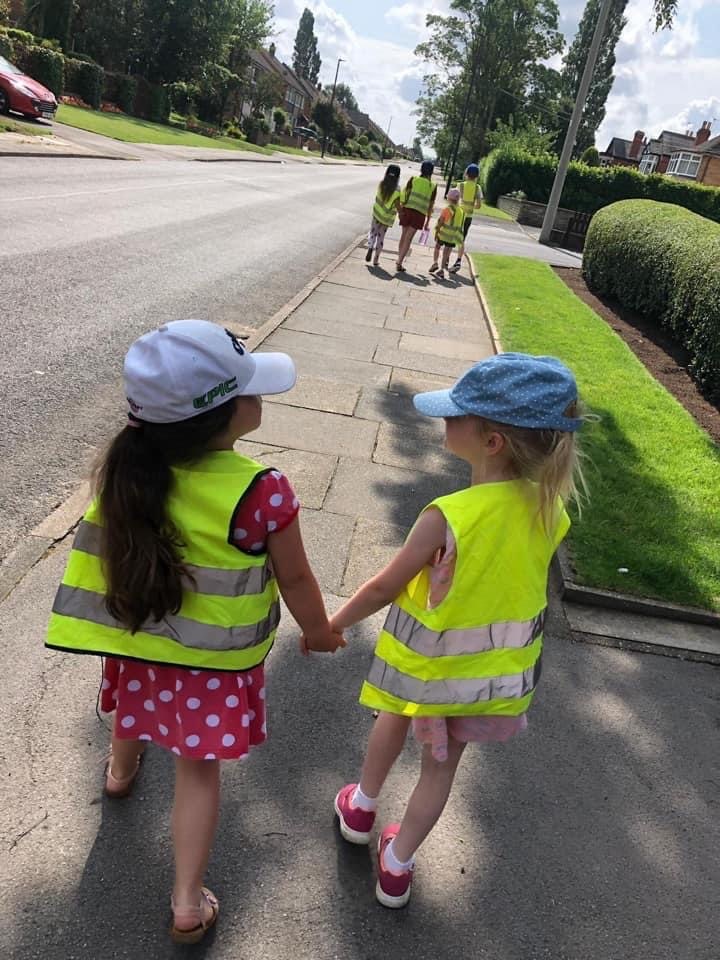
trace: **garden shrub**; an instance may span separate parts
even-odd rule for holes
[[[29,45],[38,44],[39,46],[40,40],[37,38],[30,32],[21,29],[9,27],[3,27],[2,32],[12,39],[21,41]]]
[[[676,204],[709,219],[720,221],[720,190],[692,182],[685,183],[660,175],[646,176],[633,168],[620,166],[592,168],[580,163],[571,163],[560,202],[562,207],[592,213],[609,204],[626,199],[647,199]],[[520,150],[511,148],[493,151],[484,161],[482,175],[484,193],[489,203],[495,204],[499,196],[518,190],[524,191],[528,200],[544,203],[548,201],[557,165],[557,158],[550,154],[532,155]]]
[[[64,92],[73,93],[81,97],[83,101],[95,109],[99,109],[101,103],[104,83],[104,71],[102,67],[91,61],[85,61],[72,58],[65,58],[64,69]]]
[[[13,53],[14,61],[19,68],[59,97],[63,93],[65,59],[62,54],[48,47],[29,44],[16,38],[13,42]]]
[[[0,56],[4,57],[12,62],[14,57],[14,52],[13,43],[6,33],[0,31]]]
[[[605,207],[593,217],[587,235],[584,252],[583,273],[589,287],[596,292],[606,295],[658,323],[690,353],[689,371],[711,403],[720,402],[720,240],[720,225],[675,205],[644,200],[627,200]]]
[[[195,114],[195,104],[199,97],[199,89],[197,84],[181,81],[177,81],[167,86],[172,109],[179,114],[184,115]]]
[[[105,72],[102,99],[118,105],[125,114],[132,114],[137,88],[137,81],[135,77],[128,74]]]
[[[168,93],[164,87],[153,84],[143,77],[137,76],[136,81],[136,89],[132,112],[134,116],[151,121],[166,124],[170,113],[170,99]]]

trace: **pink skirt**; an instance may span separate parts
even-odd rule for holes
[[[101,710],[107,713],[116,711],[114,732],[119,738],[157,743],[178,756],[194,759],[240,759],[248,755],[250,747],[263,743],[267,737],[264,670],[262,665],[245,672],[212,672],[150,664],[114,658],[105,658],[101,691]]]
[[[527,718],[525,714],[518,717],[506,716],[493,716],[417,717],[413,719],[413,733],[418,742],[430,744],[432,756],[441,763],[447,759],[448,735],[460,742],[503,742],[527,729]]]

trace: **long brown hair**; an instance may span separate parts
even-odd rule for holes
[[[96,470],[95,482],[102,522],[101,555],[106,583],[106,605],[112,616],[135,634],[148,619],[161,620],[168,612],[177,613],[182,601],[183,579],[189,576],[180,554],[183,544],[180,534],[168,517],[167,500],[173,481],[171,466],[196,462],[207,452],[211,441],[227,429],[236,406],[233,399],[210,411],[177,423],[155,424],[135,419],[115,436]]]
[[[390,164],[387,168],[383,179],[379,185],[379,189],[380,195],[384,203],[388,203],[387,202],[398,188],[401,172],[400,167],[394,164]]]

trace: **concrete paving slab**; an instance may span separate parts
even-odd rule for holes
[[[314,292],[309,308],[321,312],[331,310],[331,317],[373,314],[384,317],[393,316],[400,316],[404,314],[405,304],[399,304],[391,302],[352,295],[350,288],[324,283]]]
[[[437,320],[435,312],[422,316],[417,316],[413,310],[407,310],[405,316],[401,318],[389,318],[384,322],[387,329],[416,334],[422,336],[435,337],[458,340],[467,343],[483,344],[490,341],[486,326],[477,316],[474,321],[463,319],[459,322],[443,321]]]
[[[336,283],[330,280],[325,280],[321,286],[325,295],[335,296],[333,295],[341,296],[354,302],[360,301],[364,303],[366,301],[373,303],[391,305],[396,302],[394,299],[395,286],[388,286],[387,290],[373,289],[365,289],[357,287],[350,287],[344,284]]]
[[[415,409],[412,402],[412,392],[406,391],[393,391],[389,389],[369,387],[364,387],[361,393],[360,399],[355,410],[354,416],[362,419],[375,421],[381,423],[387,422],[399,424],[409,423],[413,425],[417,422],[420,416]]]
[[[373,312],[357,309],[357,305],[350,306],[346,301],[342,301],[342,309],[334,300],[331,304],[327,297],[323,305],[313,297],[291,314],[284,324],[284,328],[295,329],[305,329],[302,324],[316,319],[328,323],[338,323],[341,318],[351,319],[354,324],[365,327],[380,328],[384,327],[386,315],[385,311]],[[397,316],[402,315],[403,311],[399,310]]]
[[[277,446],[347,457],[370,459],[374,446],[378,426],[372,422],[320,411],[288,406],[277,403],[267,410],[262,425],[253,435],[256,442],[266,442]]]
[[[428,474],[412,469],[400,469],[377,463],[341,458],[325,503],[325,509],[343,515],[383,521],[404,527],[410,526],[424,507],[436,497],[458,490],[462,485],[449,477]]]
[[[392,373],[388,389],[392,392],[404,393],[412,396],[416,393],[434,391],[452,386],[456,382],[456,377],[420,373],[400,368],[395,368]]]
[[[284,394],[264,396],[264,402],[277,403],[319,410],[351,416],[358,401],[361,389],[360,387],[318,377],[301,376],[292,391]]]
[[[442,475],[456,479],[459,486],[468,485],[470,480],[470,469],[466,463],[445,450],[444,443],[444,426],[442,420],[435,421],[431,418],[422,418],[416,413],[416,422],[411,431],[404,423],[381,423],[373,458],[374,462],[391,466],[405,468],[410,464],[416,469],[431,474]]]
[[[324,592],[340,594],[342,581],[346,566],[355,522],[353,517],[334,514],[326,510],[302,509],[300,516],[300,524],[308,558],[320,586]]]
[[[357,322],[354,316],[350,319],[328,319],[317,316],[304,315],[306,317],[294,318],[292,323],[286,322],[283,327],[284,330],[295,330],[332,337],[373,344],[374,347],[381,343],[388,346],[397,347],[399,343],[401,331],[382,327],[383,318],[375,317],[380,323],[370,326]]]
[[[331,358],[337,357],[368,361],[372,359],[377,344],[373,343],[362,337],[353,338],[347,337],[342,338],[321,334],[292,330],[280,329],[265,341],[264,347],[291,353],[297,349],[315,353]]]
[[[440,336],[428,336],[409,333],[403,333],[400,340],[399,349],[424,353],[429,353],[435,356],[465,360],[472,364],[482,357],[491,355],[489,336],[485,343],[468,343],[452,338],[444,338]]]
[[[312,351],[296,348],[292,352],[293,357],[300,377],[310,376],[315,378],[332,380],[342,383],[362,386],[367,384],[386,385],[389,381],[390,369],[373,362],[360,361],[342,357],[335,357],[331,358]]]
[[[375,351],[374,360],[378,364],[407,369],[423,373],[438,374],[456,378],[466,371],[470,363],[464,360],[460,360],[407,350],[389,348],[380,346]]]
[[[345,571],[339,593],[345,596],[350,596],[364,583],[385,567],[393,558],[403,544],[409,528],[387,523],[359,518],[354,528]]]
[[[319,454],[301,450],[296,450],[246,441],[236,441],[235,448],[239,453],[257,460],[267,466],[279,469],[288,477],[302,506],[315,510],[321,509],[329,486],[337,464],[337,457],[329,454]]]
[[[714,627],[654,617],[600,607],[591,607],[567,602],[564,606],[569,624],[573,630],[593,636],[615,638],[662,648],[679,649],[720,658],[720,630]]]
[[[378,270],[369,265],[364,263],[358,268],[357,262],[352,262],[340,267],[331,274],[330,282],[356,290],[374,290],[384,295],[390,290],[397,287],[399,282],[396,275],[382,269]]]

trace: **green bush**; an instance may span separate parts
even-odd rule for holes
[[[199,89],[197,84],[186,82],[178,81],[171,84],[167,87],[172,109],[176,112],[182,115],[194,114],[196,101],[199,99]]]
[[[127,74],[106,72],[104,76],[103,99],[116,105],[127,114],[132,114],[137,88],[137,81],[135,77]]]
[[[15,39],[30,45],[35,44],[39,44],[40,40],[31,33],[27,31],[10,27],[3,27],[2,32],[12,39]]]
[[[709,219],[720,221],[720,190],[691,182],[686,183],[660,175],[646,176],[633,168],[616,166],[603,168],[590,168],[580,163],[571,163],[561,199],[561,207],[592,213],[609,204],[626,199],[647,199],[676,204]],[[498,196],[522,189],[529,200],[544,203],[548,201],[558,160],[550,154],[531,155],[522,151],[508,149],[494,151],[486,158],[482,172],[484,193],[489,203],[496,204]]]
[[[14,48],[12,40],[8,37],[6,33],[0,31],[0,55],[13,62],[14,54]]]
[[[624,305],[657,322],[688,350],[691,360],[688,369],[710,401],[716,403],[720,401],[720,226],[676,205],[641,200],[614,203],[596,214],[590,224],[584,250],[583,271],[588,287],[597,292],[614,298]]]
[[[170,112],[170,98],[165,88],[151,83],[143,77],[137,77],[135,95],[132,112],[134,116],[159,123],[167,123]]]
[[[64,58],[61,53],[49,48],[26,43],[22,40],[16,38],[13,43],[13,55],[16,65],[34,79],[50,90],[58,97],[62,94],[64,85]]]
[[[104,83],[104,71],[102,67],[93,62],[82,61],[74,58],[65,58],[64,69],[64,92],[73,93],[81,97],[83,101],[95,109],[99,109],[101,102]]]

